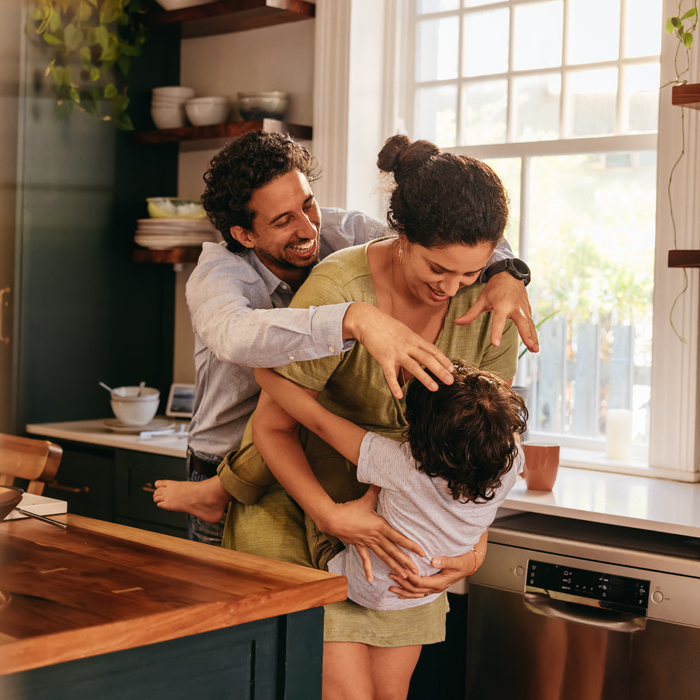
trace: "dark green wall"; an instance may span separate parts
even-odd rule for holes
[[[177,195],[177,145],[142,147],[134,145],[132,132],[118,132],[109,124],[92,120],[76,112],[67,121],[55,122],[53,100],[45,94],[41,78],[49,60],[46,47],[35,41],[27,41],[21,78],[27,96],[21,105],[18,173],[17,262],[19,333],[15,350],[15,382],[16,430],[21,433],[26,423],[98,418],[111,416],[107,393],[96,385],[99,380],[114,386],[145,381],[166,395],[172,376],[174,308],[174,273],[170,265],[134,264],[131,260],[136,219],[147,216],[145,197]],[[137,129],[153,128],[149,117],[151,87],[178,83],[180,39],[178,27],[154,33],[146,44],[143,57],[133,65],[129,78],[130,113]]]

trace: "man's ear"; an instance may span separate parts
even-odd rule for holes
[[[232,226],[230,229],[231,236],[244,247],[252,249],[254,246],[255,236],[252,231],[249,231],[239,226]]]

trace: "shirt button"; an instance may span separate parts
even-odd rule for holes
[[[290,361],[294,361],[295,359],[296,358],[292,355],[288,356],[288,358]]]
[[[329,344],[328,348],[331,353],[334,353],[335,351],[335,350],[332,345],[331,347]]]

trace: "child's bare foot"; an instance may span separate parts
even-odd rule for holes
[[[155,487],[154,500],[158,507],[167,510],[188,513],[206,522],[215,523],[221,520],[225,506],[232,500],[232,496],[222,487],[218,475],[206,480],[198,482],[163,480],[155,481]]]

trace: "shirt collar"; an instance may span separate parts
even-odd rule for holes
[[[281,280],[262,263],[252,248],[248,253],[250,257],[250,263],[252,266],[261,277],[266,286],[269,295],[272,296],[278,289],[281,285],[283,291],[289,291],[289,285]]]

